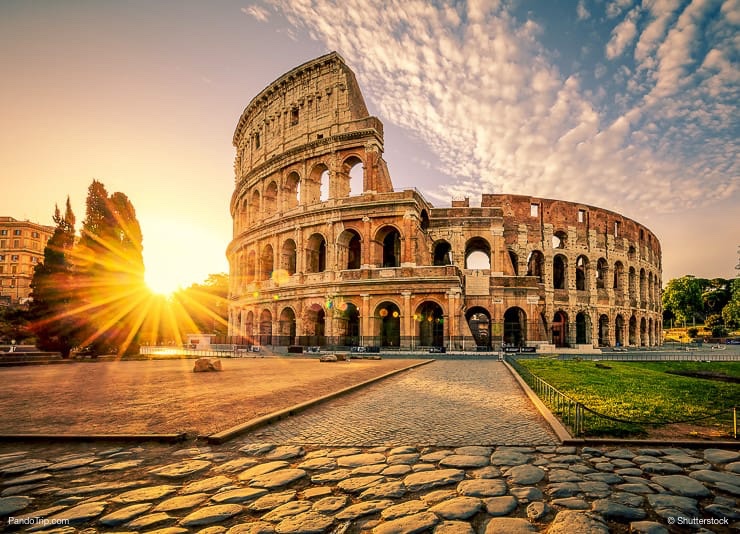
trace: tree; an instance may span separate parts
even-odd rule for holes
[[[144,267],[142,253],[142,234],[133,205],[125,194],[117,192],[109,196],[105,187],[101,182],[94,180],[89,187],[86,205],[86,214],[76,252],[76,282],[85,313],[84,336],[83,344],[92,346],[95,353],[116,352],[120,355],[138,351],[138,333],[144,318],[138,311],[150,297],[144,282]]]
[[[54,220],[56,227],[44,250],[44,261],[35,267],[32,283],[32,300],[30,304],[30,315],[33,321],[31,328],[37,338],[37,345],[41,350],[59,351],[64,358],[68,357],[72,348],[77,345],[80,327],[76,312],[78,301],[75,290],[72,255],[75,242],[75,217],[71,207],[69,198],[67,198],[65,214],[61,216],[59,208],[55,206]]]
[[[177,291],[173,296],[174,304],[181,309],[187,320],[183,321],[183,325],[204,333],[213,333],[219,336],[226,335],[228,323],[228,306],[229,278],[227,273],[218,273],[209,275],[203,283],[195,283],[185,289]]]
[[[682,322],[685,324],[701,314],[704,308],[704,303],[702,299],[703,287],[702,280],[690,275],[679,278],[670,280],[664,290],[662,300],[664,309],[670,311],[676,317],[677,321]]]
[[[709,279],[711,280],[697,279],[701,282],[705,282],[704,290],[702,295],[702,299],[704,304],[704,311],[705,316],[720,314],[725,305],[731,300],[732,291],[731,280],[720,278]]]
[[[735,278],[731,284],[731,300],[726,304],[722,310],[722,315],[725,325],[732,328],[737,328],[740,324],[740,278]]]

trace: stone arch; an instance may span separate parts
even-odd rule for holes
[[[242,200],[240,204],[239,217],[238,222],[239,230],[242,231],[249,225],[249,203],[246,195]]]
[[[602,314],[599,318],[598,339],[598,345],[602,347],[609,346],[609,318],[606,314]]]
[[[265,189],[263,200],[264,213],[266,214],[268,218],[277,214],[278,212],[278,187],[276,182],[272,179]]]
[[[449,242],[445,240],[438,240],[433,245],[433,265],[437,266],[452,265],[452,248]]]
[[[285,180],[284,193],[284,208],[288,210],[299,205],[301,200],[301,182],[300,175],[294,171],[289,173]]]
[[[261,196],[258,190],[255,189],[252,194],[250,205],[250,217],[249,217],[251,225],[258,224],[261,220]]]
[[[636,316],[632,315],[629,320],[628,327],[628,344],[631,346],[637,346],[637,321]]]
[[[490,270],[491,266],[491,247],[488,241],[481,237],[473,237],[467,241],[465,248],[465,269],[475,269]]]
[[[623,292],[624,288],[624,284],[623,280],[624,276],[624,267],[621,261],[616,261],[614,265],[613,287],[614,291]]]
[[[526,312],[522,309],[515,306],[507,309],[503,317],[504,322],[503,335],[503,341],[509,345],[522,346],[526,343],[527,337],[527,319]]]
[[[246,275],[246,282],[251,283],[256,280],[257,264],[257,259],[256,254],[254,250],[250,250],[247,256]]]
[[[615,321],[615,342],[616,346],[625,346],[625,323],[623,318],[621,314],[617,314]]]
[[[400,347],[400,309],[393,301],[385,301],[376,306],[375,315],[379,322],[379,339],[381,347]]]
[[[544,254],[538,250],[532,250],[529,255],[527,261],[527,276],[532,276],[537,277],[540,283],[543,283],[544,279],[544,267],[545,263]]]
[[[607,260],[602,257],[598,259],[597,263],[596,278],[596,285],[597,289],[606,289],[607,287],[606,279],[608,274],[608,264]]]
[[[259,343],[262,345],[272,345],[272,314],[269,309],[265,309],[260,313],[259,334]]]
[[[321,202],[322,192],[322,180],[328,181],[328,174],[329,168],[323,163],[319,163],[312,168],[307,179],[301,188],[301,203],[307,205],[312,205]]]
[[[313,303],[304,310],[303,320],[302,324],[303,328],[302,344],[309,346],[322,346],[326,344],[325,331],[326,333],[326,312],[323,306],[317,303]]]
[[[654,346],[655,344],[655,340],[654,323],[653,318],[649,318],[648,323],[648,340],[649,346]]]
[[[562,310],[557,310],[554,315],[551,327],[552,337],[552,343],[557,347],[564,347],[568,346],[568,334],[569,336],[568,328],[569,326],[567,313]]]
[[[339,337],[339,344],[345,346],[358,346],[360,341],[360,314],[356,305],[351,302],[345,302],[339,311],[338,316],[336,316],[337,322],[337,334]]]
[[[591,344],[591,331],[590,317],[587,313],[582,311],[576,315],[576,344]]]
[[[636,280],[637,277],[635,267],[630,266],[629,270],[628,279],[628,286],[629,298],[632,302],[631,301],[631,305],[635,305],[634,303],[637,297]]]
[[[579,255],[576,260],[575,274],[576,290],[583,291],[589,290],[588,277],[589,261],[587,256],[583,255]]]
[[[274,269],[274,253],[273,248],[269,243],[263,247],[260,259],[259,280],[269,280],[271,276]]]
[[[644,268],[641,268],[639,274],[639,301],[641,306],[646,300],[646,272]]]
[[[242,314],[243,325],[242,326],[242,333],[247,339],[248,344],[254,343],[254,314],[251,310],[247,312]]]
[[[562,230],[559,230],[553,233],[552,240],[552,249],[565,249],[567,245],[567,237],[568,237],[566,232]]]
[[[518,255],[513,249],[509,248],[508,251],[509,260],[511,264],[512,270],[514,277],[519,275]]]
[[[642,346],[646,346],[647,344],[647,325],[645,317],[640,318],[640,345]]]
[[[415,324],[417,325],[416,332],[418,345],[423,346],[444,346],[444,315],[442,307],[436,302],[430,301],[425,301],[418,306],[414,316]]]
[[[279,323],[279,329],[277,342],[276,344],[280,346],[288,346],[294,343],[296,336],[296,316],[294,310],[290,307],[285,307],[280,314]]]
[[[491,334],[492,334],[491,321],[491,316],[487,309],[479,306],[476,306],[466,311],[466,319],[472,335],[475,341],[477,347],[483,347],[490,348],[492,343]]]
[[[553,259],[553,289],[567,289],[567,257],[561,254],[557,254]]]
[[[378,256],[381,260],[380,267],[400,267],[401,263],[401,235],[398,229],[393,226],[388,225],[380,228],[376,234],[375,242],[379,244],[379,252]]]
[[[426,232],[428,230],[430,222],[428,213],[426,209],[422,209],[419,216],[420,224],[419,222],[421,230]]]
[[[337,184],[340,191],[340,196],[358,196],[363,194],[365,190],[364,177],[364,163],[362,159],[355,155],[351,155],[344,160],[341,165],[343,181],[347,183]]]
[[[292,275],[296,273],[297,251],[295,240],[289,238],[284,241],[281,248],[280,263],[280,269],[284,271],[288,275]]]
[[[342,268],[347,270],[360,269],[362,264],[362,242],[360,234],[355,229],[345,229],[339,236],[337,240],[337,251],[339,255],[338,263]]]
[[[319,233],[313,233],[307,241],[306,246],[306,267],[305,272],[310,273],[317,273],[326,271],[327,261],[326,263],[327,254],[326,241],[323,235]]]

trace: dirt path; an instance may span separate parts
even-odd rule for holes
[[[193,360],[123,361],[80,362],[75,364],[0,368],[0,411],[3,415],[2,433],[56,433],[60,434],[91,433],[186,433],[210,434],[249,420],[367,380],[414,363],[408,360],[355,360],[351,362],[321,363],[317,359],[267,358],[263,359],[224,359],[222,373],[192,373]]]

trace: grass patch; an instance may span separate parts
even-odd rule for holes
[[[649,424],[632,424],[614,421],[586,414],[586,434],[619,436],[644,435],[652,423],[680,422],[701,417],[724,410],[723,415],[696,423],[705,426],[720,425],[724,428],[731,428],[732,416],[731,409],[735,406],[740,406],[740,387],[736,384],[706,379],[668,374],[668,370],[691,371],[711,371],[735,377],[740,376],[740,362],[624,362],[610,361],[600,367],[593,361],[565,361],[546,359],[522,360],[518,363],[562,392],[596,412],[618,419]]]

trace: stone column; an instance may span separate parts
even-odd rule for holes
[[[370,294],[360,294],[362,300],[360,312],[360,346],[365,344],[365,338],[371,336],[370,327]]]
[[[409,347],[414,333],[412,323],[413,325],[413,315],[411,309],[411,291],[402,291],[401,295],[403,299],[403,306],[401,312],[402,315],[401,320],[401,334],[400,346],[404,346]]]

